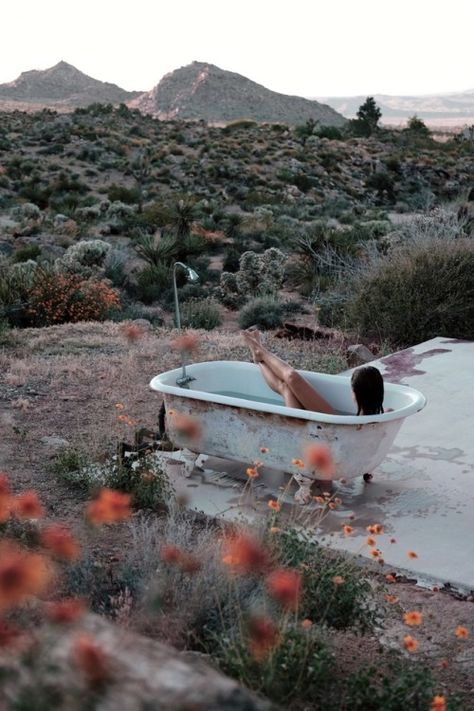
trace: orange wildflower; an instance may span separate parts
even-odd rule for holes
[[[22,602],[27,596],[42,594],[51,578],[51,570],[44,556],[36,553],[31,553],[11,542],[0,542],[0,610],[8,609]]]
[[[120,329],[122,333],[129,342],[134,342],[138,340],[143,336],[144,332],[142,328],[137,324],[131,323],[127,323],[122,325]]]
[[[28,491],[13,498],[12,505],[12,509],[18,519],[29,520],[42,518],[44,514],[44,509],[35,491]]]
[[[9,518],[11,513],[12,505],[11,497],[4,495],[0,495],[0,524],[6,522]]]
[[[83,600],[76,598],[69,598],[60,601],[49,603],[46,609],[46,615],[49,620],[50,621],[56,624],[70,624],[75,622],[86,612],[86,607]]]
[[[396,581],[396,579],[394,575],[392,574],[387,574],[385,577],[386,581],[389,583],[395,583]]]
[[[116,403],[115,406],[115,408],[119,410],[123,410],[124,409],[124,405],[121,403]]]
[[[110,675],[108,667],[108,659],[103,651],[92,636],[85,634],[81,634],[74,642],[72,650],[72,657],[74,662],[83,674],[90,686],[95,687],[100,686],[109,679]]]
[[[276,512],[280,511],[281,507],[280,503],[278,501],[271,499],[268,502],[268,507],[274,511]]]
[[[49,550],[55,556],[60,559],[68,561],[76,560],[80,554],[80,546],[78,542],[67,527],[61,524],[51,524],[44,529],[41,534],[41,541],[43,546]]]
[[[385,594],[384,597],[384,598],[388,603],[392,604],[396,604],[399,600],[399,598],[394,595],[389,594]]]
[[[197,559],[196,559],[188,553],[177,546],[170,544],[166,544],[162,546],[160,553],[160,557],[162,561],[170,565],[175,565],[185,572],[189,573],[193,573],[200,569],[201,565]]]
[[[251,536],[244,533],[240,533],[236,535],[226,539],[223,546],[223,563],[227,566],[235,571],[244,573],[259,572],[263,571],[267,567],[269,560],[269,556],[267,550],[263,547],[261,543]]]
[[[298,458],[294,458],[291,462],[293,465],[299,468],[305,468],[305,464],[303,460]]]
[[[409,626],[417,626],[421,625],[423,617],[421,612],[416,611],[411,611],[404,614],[404,623]]]
[[[331,500],[328,504],[329,509],[334,510],[337,508],[336,503],[332,501]]]
[[[276,534],[281,532],[281,528],[277,527],[271,527],[270,529],[270,533],[275,534]]]
[[[270,595],[285,607],[293,609],[297,607],[301,593],[301,575],[297,570],[283,569],[277,569],[268,575],[265,582]]]
[[[259,473],[257,467],[248,467],[246,470],[246,475],[250,478],[254,478],[258,477]]]
[[[376,545],[376,541],[374,537],[369,536],[366,541],[368,546],[374,546]]]
[[[130,502],[131,498],[130,495],[109,489],[104,488],[100,492],[98,496],[94,501],[90,502],[87,508],[87,516],[91,523],[98,525],[108,523],[112,523],[128,519],[131,515]]]
[[[410,652],[415,652],[418,648],[419,644],[417,640],[416,640],[410,635],[406,635],[403,640],[405,649]]]
[[[306,630],[306,629],[310,629],[313,625],[313,623],[310,619],[306,618],[301,623],[301,627]]]
[[[369,534],[375,535],[379,535],[383,533],[383,526],[380,524],[373,524],[368,526],[367,525],[366,529]]]
[[[278,629],[272,620],[266,617],[254,617],[249,622],[248,628],[249,638],[249,647],[252,655],[257,661],[261,661],[266,658],[271,651],[278,645],[279,639]]]
[[[345,536],[351,535],[353,533],[353,529],[352,527],[348,525],[344,525],[343,528],[343,532]]]
[[[4,473],[0,473],[0,497],[4,496],[8,496],[10,495],[10,491],[9,480],[6,474]]]
[[[433,697],[431,704],[430,711],[446,711],[446,700],[444,696],[442,695],[437,695]]]
[[[332,578],[333,583],[337,586],[344,584],[345,581],[343,577],[339,575],[337,575]]]
[[[316,444],[312,444],[305,449],[304,456],[307,467],[316,470],[329,477],[335,474],[335,467],[332,455],[328,447],[324,445]]]
[[[183,351],[190,353],[195,350],[196,350],[199,344],[199,338],[197,334],[191,331],[187,331],[187,332],[177,337],[171,341],[171,347],[175,350],[180,352]]]
[[[17,627],[13,625],[9,622],[0,618],[0,651],[12,647],[18,641],[21,636],[21,631]]]
[[[316,502],[323,505],[325,504],[325,499],[323,497],[319,496],[315,496],[313,497]]]
[[[407,554],[410,559],[414,559],[418,558],[418,557],[417,553],[413,551],[409,551],[408,554]]]
[[[441,668],[445,669],[449,667],[449,663],[448,660],[444,659],[445,660],[441,660],[440,664]]]
[[[180,434],[192,440],[195,440],[201,438],[202,430],[200,423],[195,419],[185,414],[175,413],[172,417],[173,425],[179,435]]]
[[[378,549],[375,548],[371,550],[370,553],[371,556],[376,559],[380,557],[381,553]]]
[[[268,453],[269,451],[270,450],[266,447],[261,447],[260,450],[261,453],[264,454]]]
[[[455,632],[456,637],[460,639],[464,639],[468,637],[469,633],[468,629],[465,627],[460,625],[456,627]]]

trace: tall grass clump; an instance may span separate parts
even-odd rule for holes
[[[462,238],[448,241],[438,240],[407,244],[392,251],[388,257],[375,262],[355,278],[353,296],[347,307],[347,317],[350,325],[358,329],[362,334],[384,338],[396,345],[406,345],[420,342],[441,335],[467,339],[474,339],[474,241]]]

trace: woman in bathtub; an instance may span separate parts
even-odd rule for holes
[[[331,405],[320,395],[308,381],[288,364],[267,350],[262,344],[259,331],[255,329],[249,329],[243,332],[243,336],[252,353],[254,362],[258,364],[264,378],[269,386],[283,397],[287,407],[331,414],[335,412]],[[354,371],[351,382],[353,394],[353,398],[357,405],[359,415],[374,415],[383,413],[384,385],[382,375],[374,366],[364,366]]]

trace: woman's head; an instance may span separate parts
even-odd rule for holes
[[[359,368],[353,372],[351,383],[358,409],[357,415],[373,415],[383,413],[384,385],[382,376],[378,369],[372,366],[365,366]]]

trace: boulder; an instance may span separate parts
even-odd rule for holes
[[[347,362],[349,367],[355,367],[366,364],[374,360],[375,356],[365,345],[361,344],[357,344],[348,346],[346,353]]]
[[[0,655],[1,664],[5,673],[4,692],[13,705],[25,697],[25,688],[37,687],[35,673],[41,674],[41,685],[37,695],[44,689],[55,690],[54,708],[66,711],[81,711],[85,708],[93,708],[99,711],[135,711],[139,709],[152,709],[158,711],[270,711],[272,704],[262,699],[212,667],[199,655],[184,654],[160,642],[137,634],[93,614],[89,614],[74,625],[64,626],[61,630],[53,632],[52,628],[39,630],[35,637],[38,662],[31,666],[23,665],[21,676],[14,673],[22,658],[18,655]],[[100,649],[100,664],[81,668],[77,655],[77,641],[84,636]],[[103,683],[97,688],[98,677],[95,673],[99,666],[103,668]],[[87,672],[96,679],[96,688],[91,688],[87,682]]]

